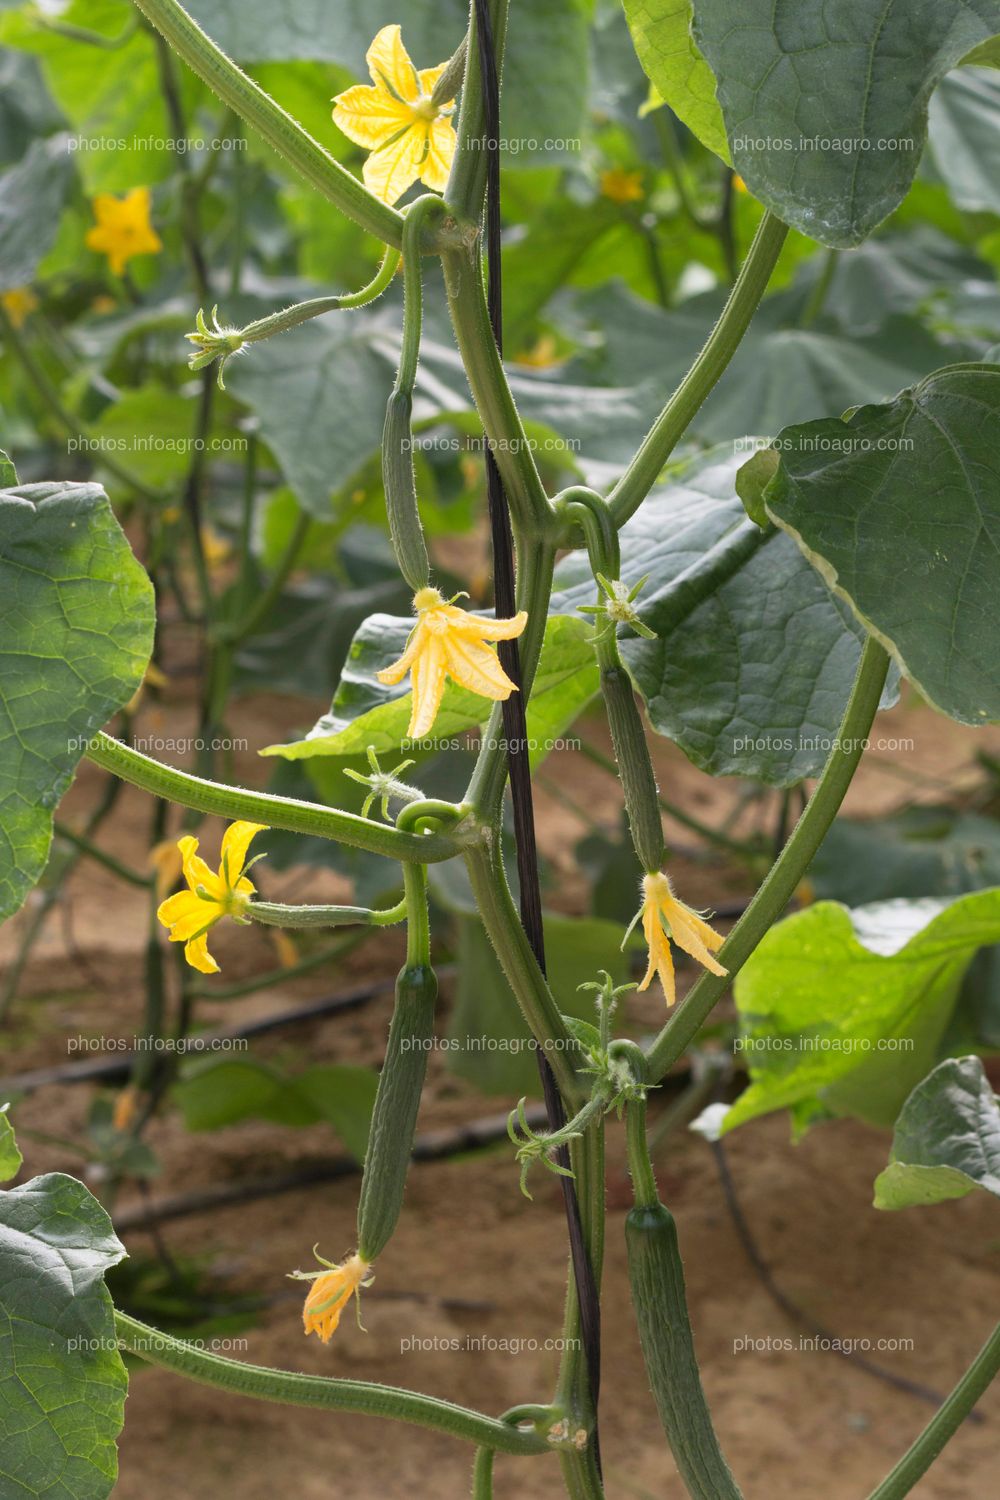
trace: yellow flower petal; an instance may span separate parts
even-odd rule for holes
[[[330,1268],[314,1278],[303,1308],[303,1323],[305,1334],[316,1333],[323,1343],[327,1343],[337,1329],[341,1316],[351,1297],[366,1284],[370,1266],[355,1254],[341,1265]]]
[[[171,941],[186,940],[212,920],[213,912],[221,915],[221,910],[213,903],[205,902],[190,890],[183,890],[169,897],[160,904],[157,911],[157,920],[171,931]],[[175,936],[175,931],[179,928],[184,929]]]
[[[449,118],[439,117],[429,124],[427,152],[421,171],[421,180],[429,190],[441,193],[445,192],[457,144],[457,136]]]
[[[496,654],[486,647],[465,636],[456,634],[447,639],[445,650],[448,673],[456,683],[470,691],[494,701],[506,700],[517,687],[503,669]]]
[[[229,825],[222,839],[221,849],[220,872],[224,878],[227,871],[230,886],[234,887],[245,866],[250,843],[258,833],[267,831],[267,826],[245,821],[239,820]]]
[[[85,241],[88,247],[107,256],[112,274],[123,275],[128,260],[137,255],[158,252],[162,247],[162,242],[150,223],[151,196],[149,188],[140,187],[130,190],[122,199],[106,193],[97,195],[91,203],[97,224],[86,233]]]
[[[421,653],[417,658],[413,668],[413,691],[411,715],[407,733],[410,739],[422,739],[430,733],[442,700],[446,682],[446,664],[445,653],[441,642],[436,636],[426,635]]]
[[[399,133],[412,125],[414,117],[412,107],[398,100],[386,90],[357,84],[335,98],[332,119],[340,130],[354,143],[372,151],[379,149]]]
[[[377,33],[366,54],[366,62],[375,87],[388,87],[402,100],[412,103],[418,99],[420,91],[416,70],[402,41],[401,28],[397,23],[384,27]]]
[[[203,934],[192,939],[185,945],[185,960],[192,967],[204,974],[210,974],[220,972],[218,965],[207,949],[207,934]]]
[[[223,902],[226,894],[226,887],[219,875],[213,873],[202,858],[196,852],[199,846],[199,840],[189,835],[178,840],[178,848],[181,854],[183,875],[192,892],[197,892],[199,885],[214,900]]]
[[[524,610],[513,617],[491,619],[465,612],[453,606],[445,606],[450,627],[457,634],[467,639],[475,639],[495,641],[515,638],[521,635],[527,623],[528,616]]]
[[[669,878],[662,871],[645,874],[643,881],[643,900],[640,917],[649,952],[647,969],[639,988],[647,989],[655,972],[659,976],[667,1005],[672,1006],[676,997],[674,968],[670,945],[671,940],[712,973],[723,977],[729,972],[712,957],[712,951],[720,949],[724,941],[698,914],[675,896]]]
[[[367,157],[363,170],[364,181],[369,191],[386,203],[394,204],[420,176],[427,144],[428,126],[427,121],[417,121],[406,129],[400,136]]]

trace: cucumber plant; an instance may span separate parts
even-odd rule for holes
[[[264,347],[308,349],[314,318],[374,303],[403,262],[402,328],[390,332],[397,377],[379,422],[386,525],[414,617],[373,617],[358,629],[352,658],[366,695],[360,709],[343,695],[311,734],[269,752],[308,762],[350,744],[369,758],[361,809],[244,787],[150,757],[101,729],[135,692],[151,655],[154,593],[99,484],[64,481],[21,484],[5,457],[0,501],[0,651],[6,661],[0,743],[0,915],[13,913],[44,872],[56,804],[82,758],[158,801],[229,822],[216,871],[188,831],[178,843],[184,886],[159,905],[159,920],[201,974],[215,973],[207,935],[219,921],[292,930],[406,923],[407,949],[375,1101],[352,1253],[305,1273],[304,1330],[327,1341],[393,1245],[436,1017],[428,886],[439,866],[462,865],[480,923],[538,1052],[549,1125],[537,1134],[519,1108],[510,1125],[523,1175],[538,1162],[561,1177],[571,1255],[560,1370],[549,1397],[495,1416],[382,1384],[301,1375],[220,1358],[115,1310],[101,1278],[123,1253],[106,1214],[78,1181],[55,1173],[0,1197],[0,1285],[10,1306],[14,1395],[4,1410],[5,1474],[33,1493],[42,1467],[70,1455],[60,1493],[98,1498],[111,1492],[125,1381],[117,1344],[182,1376],[261,1400],[390,1417],[451,1434],[474,1446],[473,1493],[492,1494],[494,1454],[557,1458],[568,1495],[593,1500],[605,1494],[599,1438],[605,1120],[624,1113],[635,1202],[624,1227],[640,1350],[682,1485],[698,1500],[738,1495],[739,1452],[723,1457],[699,1374],[675,1220],[658,1195],[646,1139],[646,1099],[698,1035],[731,985],[748,1035],[878,1042],[911,1027],[915,1043],[905,1068],[860,1068],[853,1048],[779,1069],[761,1061],[721,1128],[785,1107],[800,1125],[839,1112],[898,1127],[876,1202],[886,1210],[996,1187],[1000,1116],[977,1059],[948,1060],[961,982],[979,946],[1000,940],[1000,891],[976,890],[890,914],[874,905],[856,919],[832,902],[784,918],[851,785],[877,715],[902,673],[934,708],[967,726],[1000,719],[994,616],[1000,580],[1000,370],[986,347],[953,340],[939,366],[879,402],[862,375],[845,416],[803,410],[787,347],[776,384],[779,421],[750,462],[704,443],[706,412],[785,256],[825,255],[798,315],[806,337],[843,262],[908,197],[926,141],[928,97],[963,64],[988,71],[998,63],[999,0],[945,3],[803,0],[792,23],[767,0],[624,4],[680,205],[732,279],[716,318],[699,322],[687,365],[636,441],[586,460],[596,409],[571,385],[558,421],[583,436],[562,488],[535,454],[553,396],[511,376],[503,357],[503,294],[531,264],[501,246],[504,59],[523,66],[532,8],[475,0],[440,66],[415,68],[397,23],[381,27],[366,52],[372,83],[347,86],[334,99],[333,122],[365,155],[359,180],[212,37],[233,20],[224,5],[134,0],[177,101],[177,78],[223,105],[308,185],[324,215],[338,214],[381,244],[380,269],[359,293],[318,296],[235,327],[222,323],[197,240],[187,240],[202,307],[191,310],[190,363],[203,382],[250,392]],[[615,954],[595,978],[598,1025],[564,1013],[543,925],[531,795],[540,735],[557,735],[593,695],[604,705],[641,887],[634,921],[668,1014],[648,1046],[612,1034]],[[671,734],[703,769],[756,776],[786,788],[815,775],[810,798],[748,906],[725,938],[675,890],[641,700],[652,729]],[[454,353],[436,340],[428,309],[436,267],[485,452],[495,611],[478,612],[444,589],[427,544],[417,440],[426,412],[453,414]],[[268,829],[332,844],[398,865],[404,899],[396,906],[281,905],[261,900],[250,874],[249,842]],[[1000,1368],[1000,1326],[913,1446],[873,1494],[885,1500],[909,1494]],[[434,795],[378,760],[479,726],[479,748],[467,787],[453,799]],[[91,239],[118,267],[158,243],[143,194],[102,205]],[[322,371],[305,361],[287,373],[288,393],[256,387],[260,428],[313,499],[317,482],[296,442],[272,438],[274,407],[320,396]],[[676,122],[723,161],[722,207],[710,214],[691,200]],[[235,636],[218,628],[205,723],[222,712]],[[739,194],[754,204],[755,234],[737,267],[731,205]],[[557,656],[562,677],[593,685],[555,713],[543,687]],[[604,197],[626,211],[642,186],[620,167],[605,173]],[[352,416],[345,391],[323,440],[349,445]],[[703,971],[677,1003],[675,948]],[[0,1118],[0,1162],[11,1177],[20,1161],[5,1115]],[[55,1343],[48,1335],[67,1270],[75,1290]],[[660,367],[618,378],[636,404]],[[513,809],[516,904],[503,825],[508,788]],[[296,526],[278,578],[294,565],[309,527]],[[875,356],[841,333],[853,366]],[[38,1274],[21,1273],[27,1243]]]

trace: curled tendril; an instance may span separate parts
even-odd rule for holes
[[[648,579],[647,574],[628,590],[621,580],[610,580],[600,573],[596,573],[595,578],[604,597],[594,606],[579,606],[579,612],[594,615],[595,619],[603,622],[598,626],[596,638],[601,638],[607,630],[614,631],[619,624],[627,625],[637,634],[648,639],[655,639],[655,632],[642,622],[634,603]]]
[[[559,1131],[551,1134],[539,1134],[533,1131],[527,1119],[526,1110],[526,1100],[523,1096],[508,1117],[507,1126],[508,1136],[517,1148],[516,1158],[520,1166],[520,1190],[525,1197],[532,1201],[532,1196],[527,1186],[527,1175],[533,1163],[539,1162],[555,1175],[572,1178],[575,1173],[557,1162],[552,1153],[570,1140],[582,1136],[582,1130],[573,1128],[574,1122],[570,1122]]]
[[[388,822],[393,821],[389,802],[394,798],[405,803],[412,803],[423,799],[423,792],[399,780],[400,773],[415,763],[412,759],[406,759],[390,771],[382,771],[374,747],[368,746],[367,757],[372,773],[367,775],[352,768],[345,768],[344,773],[348,778],[370,789],[362,806],[362,816],[367,819],[375,802],[379,801],[382,818]]]
[[[218,305],[212,308],[210,325],[206,320],[202,308],[196,314],[196,329],[184,337],[195,346],[195,352],[190,355],[188,362],[190,370],[200,370],[219,360],[217,378],[219,389],[225,389],[224,371],[227,360],[245,347],[246,341],[241,330],[220,325],[218,318]]]

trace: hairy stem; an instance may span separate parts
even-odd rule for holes
[[[698,357],[657,420],[626,471],[607,498],[619,527],[636,511],[654,484],[680,438],[732,359],[763,296],[787,234],[787,226],[768,213],[760,225],[723,311]]]
[[[170,767],[140,753],[101,732],[87,746],[86,757],[128,783],[196,811],[232,819],[246,819],[274,827],[326,838],[401,861],[437,862],[457,854],[457,845],[450,839],[436,834],[409,834],[354,815],[309,802],[226,786]]]
[[[654,1083],[668,1071],[695,1036],[733,978],[786,907],[837,814],[861,758],[880,699],[888,667],[886,650],[871,636],[865,643],[852,692],[831,753],[807,806],[780,855],[717,956],[727,973],[722,977],[704,973],[654,1041],[646,1059],[649,1077]]]
[[[177,0],[134,0],[135,4],[173,49],[222,101],[254,128],[307,182],[355,222],[390,246],[401,246],[403,216],[375,197],[316,141],[207,36]]]
[[[117,1310],[115,1314],[116,1331],[125,1348],[150,1363],[171,1369],[189,1379],[237,1394],[282,1404],[350,1412],[404,1421],[446,1433],[501,1452],[526,1456],[547,1451],[545,1440],[536,1430],[526,1430],[454,1404],[403,1389],[370,1383],[288,1372],[225,1358],[160,1332]]]
[[[937,1458],[1000,1371],[1000,1324],[999,1322],[973,1362],[905,1455],[881,1484],[871,1494],[868,1500],[899,1500],[908,1495]]]

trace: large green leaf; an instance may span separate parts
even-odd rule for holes
[[[726,161],[730,160],[724,122],[716,97],[716,80],[691,33],[692,0],[622,0],[639,60],[655,89],[672,110],[705,145]]]
[[[652,728],[674,739],[695,763],[711,773],[749,775],[776,785],[791,785],[822,768],[847,701],[860,654],[860,636],[849,617],[780,531],[763,532],[748,520],[733,485],[741,460],[727,444],[679,468],[669,483],[652,494],[621,532],[622,578],[631,585],[648,575],[649,581],[638,599],[642,621],[656,632],[657,640],[627,637],[620,643],[626,666],[646,704]],[[585,555],[577,552],[560,563],[552,610],[569,612],[594,601],[594,586]]]
[[[875,1181],[874,1207],[888,1211],[962,1197],[978,1187],[1000,1198],[1000,1106],[979,1057],[945,1060],[918,1085],[906,1101],[896,1121],[889,1165]]]
[[[769,515],[792,536],[837,594],[847,601],[865,627],[881,639],[923,694],[938,708],[963,723],[980,724],[1000,717],[1000,658],[996,650],[996,603],[1000,586],[1000,366],[966,365],[942,369],[886,405],[861,408],[846,420],[826,420],[785,429],[776,440],[782,462],[763,496]]]
[[[243,63],[313,59],[338,63],[367,83],[364,54],[380,27],[400,21],[404,42],[418,68],[430,67],[452,55],[469,23],[467,0],[408,0],[403,10],[395,0],[366,0],[366,4],[330,4],[323,0],[286,0],[277,8],[263,0],[193,0],[188,8],[218,44]],[[566,159],[578,149],[573,139],[581,132],[587,84],[587,0],[535,0],[519,11],[511,28],[504,69],[503,136],[511,162]],[[331,123],[330,139],[337,134]]]
[[[122,1429],[127,1378],[117,1344],[112,1304],[102,1276],[126,1254],[105,1211],[81,1182],[61,1174],[49,1174],[0,1193],[0,1439],[3,1494],[10,1497],[43,1497],[47,1500],[106,1500],[117,1478],[116,1438]]]
[[[0,176],[0,293],[31,283],[40,262],[48,251],[55,238],[64,201],[72,180],[72,170],[67,148],[69,136],[59,135],[46,140],[35,141],[20,162]]]
[[[304,739],[266,748],[262,753],[295,760],[324,755],[345,756],[363,754],[370,746],[378,753],[396,751],[406,740],[412,696],[405,682],[397,687],[385,687],[375,674],[401,655],[414,621],[377,613],[364,621],[354,638],[329,714],[324,715]],[[532,766],[540,763],[598,690],[599,675],[590,638],[593,630],[580,618],[549,618],[527,714]],[[434,741],[446,742],[485,722],[491,705],[480,696],[449,682],[434,727]]]
[[[835,902],[820,902],[774,926],[737,977],[734,987],[751,1084],[725,1116],[725,1130],[773,1110],[791,1109],[801,1124],[823,1113],[854,1116],[877,1125],[891,1124],[910,1091],[942,1057],[944,1040],[966,970],[980,946],[1000,941],[1000,888],[954,898],[887,901],[851,911]]]
[[[5,1104],[0,1107],[0,1182],[7,1182],[17,1174],[23,1159],[17,1144],[8,1114],[9,1104]]]
[[[52,483],[0,490],[0,854],[0,921],[15,911],[44,868],[51,838],[53,811],[91,737],[135,693],[149,659],[154,625],[153,591],[147,576],[134,557],[102,489],[96,484]]]
[[[902,201],[913,179],[926,138],[928,100],[937,82],[977,45],[1000,32],[1000,4],[995,0],[852,0],[834,7],[826,0],[739,0],[693,0],[695,38],[719,82],[718,93],[735,166],[753,193],[779,218],[828,246],[850,246],[859,243]]]
[[[458,981],[455,1006],[449,1022],[446,1058],[450,1069],[486,1094],[539,1096],[541,1088],[531,1035],[478,917],[459,917]],[[577,986],[594,981],[602,968],[611,973],[616,985],[628,979],[628,960],[621,952],[621,929],[617,924],[593,918],[545,916],[545,944],[551,985],[562,1014],[590,1021],[594,1020],[594,994]]]

